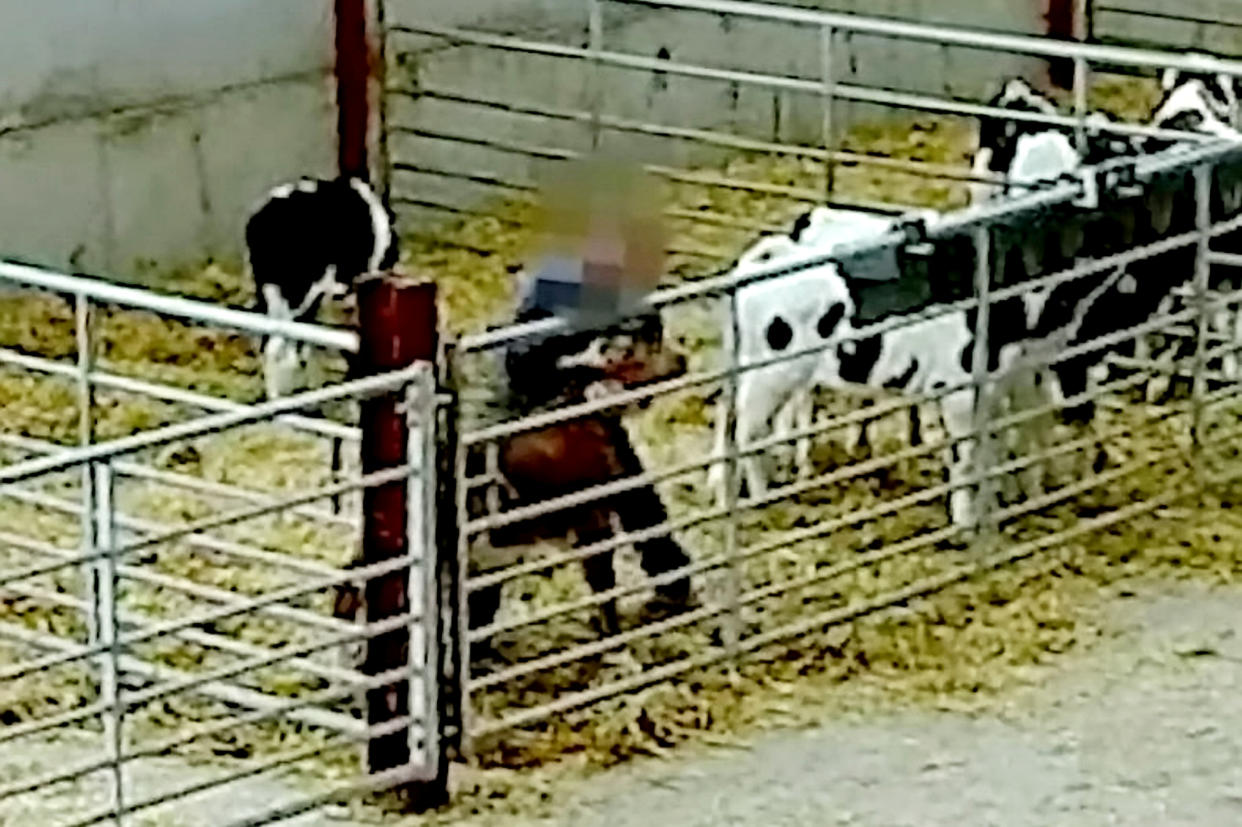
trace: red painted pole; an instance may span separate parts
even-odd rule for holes
[[[435,362],[438,342],[435,284],[416,283],[388,274],[376,274],[358,281],[358,317],[361,343],[354,370],[364,375],[388,372],[422,361]],[[405,480],[367,488],[363,496],[363,525],[362,564],[375,564],[409,553],[409,484]],[[366,475],[406,464],[410,430],[402,392],[367,399],[360,404],[362,474]],[[405,571],[398,571],[371,579],[364,590],[368,624],[407,613],[410,604]],[[369,675],[381,674],[408,665],[410,634],[403,628],[370,638],[362,671]],[[406,783],[402,788],[412,806],[424,810],[447,802],[447,757],[442,746],[435,767],[426,767],[419,780]],[[373,727],[409,714],[410,685],[406,680],[374,689],[367,693],[367,721]],[[372,738],[367,747],[368,770],[373,774],[406,766],[412,760],[408,729]],[[442,662],[438,649],[445,638],[442,611],[436,617],[421,621],[429,624],[427,646],[436,648],[434,662]],[[434,549],[425,558],[424,564],[443,568]],[[437,681],[443,705],[442,670],[429,677]]]
[[[367,0],[334,0],[336,31],[335,42],[336,56],[335,65],[338,117],[338,166],[340,175],[370,180],[368,157],[368,135],[371,117],[369,104],[370,80],[372,69],[367,29]]]
[[[1046,0],[1046,32],[1049,37],[1062,40],[1077,40],[1077,31],[1075,23],[1075,0]],[[1073,87],[1074,60],[1053,58],[1049,62],[1049,81],[1061,89],[1069,89]]]

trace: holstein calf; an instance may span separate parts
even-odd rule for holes
[[[1238,108],[1233,83],[1226,77],[1208,82],[1198,76],[1169,89],[1153,115],[1152,124],[1162,128],[1203,133],[1234,143],[1242,142],[1242,133],[1225,117],[1236,118]],[[1134,264],[1131,269],[1143,279],[1145,289],[1161,289],[1154,312],[1162,315],[1184,309],[1187,303],[1173,292],[1192,288],[1196,251],[1192,245]],[[1154,195],[1151,206],[1153,233],[1183,231],[1194,228],[1193,180],[1188,176]],[[1217,167],[1212,186],[1211,221],[1220,221],[1236,216],[1242,208],[1242,172],[1234,165]],[[1210,331],[1242,347],[1242,313],[1238,312],[1235,305],[1219,307],[1209,318]],[[1194,341],[1180,337],[1170,347],[1159,335],[1140,340],[1137,356],[1147,357],[1152,345],[1164,356],[1188,357],[1194,350]],[[1210,272],[1209,287],[1214,290],[1234,291],[1242,287],[1236,270],[1217,267]],[[1208,367],[1220,370],[1228,381],[1242,380],[1242,369],[1237,352],[1232,350]],[[1242,230],[1218,236],[1212,243],[1213,250],[1229,253],[1242,253]],[[1157,153],[1175,145],[1172,140],[1150,139],[1146,150]],[[1187,379],[1170,381],[1163,397],[1188,389]]]
[[[999,175],[1008,178],[1012,184],[1030,184],[1044,179],[1040,177],[1040,167],[1056,171],[1066,162],[1046,154],[1054,151],[1061,155],[1062,148],[1049,143],[1027,147],[1028,159],[1024,162],[1019,159],[1019,148],[1023,141],[1038,136],[1056,134],[1065,137],[1068,147],[1074,147],[1075,126],[1008,119],[1001,115],[982,117],[972,172],[977,176]],[[1081,164],[1094,165],[1106,159],[1141,152],[1141,139],[1120,134],[1109,128],[1117,120],[1108,113],[1097,111],[1088,114],[1084,120],[1086,145],[1080,149],[1072,149]],[[1051,117],[1060,114],[1052,101],[1018,77],[1004,82],[1000,92],[987,102],[988,106]],[[978,203],[996,195],[1013,191],[1009,184],[997,185],[979,181],[970,185],[970,203]],[[1025,176],[1021,171],[1025,165],[1029,165]],[[1049,160],[1039,160],[1039,154]]]
[[[354,281],[361,275],[393,267],[399,256],[392,215],[367,183],[357,178],[322,180],[306,178],[272,189],[246,222],[245,235],[248,268],[254,280],[259,310],[278,320],[313,321],[323,300],[350,297]],[[263,347],[263,367],[267,396],[273,398],[293,392],[307,361],[307,348],[296,346],[280,336],[267,337]]]
[[[504,360],[514,412],[523,413],[563,407],[626,389],[633,389],[682,375],[686,369],[686,356],[666,346],[660,316],[654,313],[621,321],[606,330],[562,333],[510,346]],[[509,436],[499,445],[499,470],[503,480],[501,511],[566,495],[643,473],[643,468],[622,421],[622,411],[612,409]],[[654,486],[649,484],[598,500],[491,531],[488,539],[493,549],[514,548],[541,538],[571,537],[578,548],[604,541],[613,535],[613,516],[628,533],[654,528],[668,520],[667,512]],[[689,564],[690,558],[672,536],[667,534],[634,543],[644,570],[653,578]],[[617,586],[611,550],[582,560],[586,578],[594,592],[603,593]],[[498,608],[501,588],[497,585],[471,594],[470,617],[472,626],[489,625]],[[655,588],[659,600],[653,608],[685,607],[690,599],[690,577],[686,575]],[[604,633],[615,634],[620,629],[615,599],[602,604]],[[519,314],[518,323],[549,317],[548,311],[531,308]]]
[[[727,361],[736,348],[739,370],[736,389],[736,438],[739,451],[745,451],[772,423],[775,415],[810,385],[825,355],[807,354],[755,368],[756,364],[823,344],[836,334],[839,326],[853,313],[854,305],[847,286],[834,264],[826,264],[740,286],[735,295],[737,339],[733,336],[734,323],[726,301],[722,322],[723,353]],[[788,237],[774,235],[765,237],[740,257],[732,272],[739,275],[807,258],[806,249]],[[739,459],[749,494],[756,497],[766,491],[767,481],[758,455]],[[726,466],[722,463],[713,466],[708,475],[708,485],[723,501]],[[723,454],[728,443],[723,411],[717,412],[716,454]],[[805,466],[810,457],[801,455],[805,449],[799,445],[799,462]]]
[[[1242,105],[1240,105],[1238,91],[1239,79],[1226,73],[1188,72],[1176,69],[1166,69],[1161,76],[1161,87],[1167,101],[1169,95],[1185,84],[1195,81],[1201,83],[1206,94],[1205,102],[1214,116],[1226,125],[1235,128],[1242,128]],[[1186,57],[1195,56],[1201,53],[1186,53]]]

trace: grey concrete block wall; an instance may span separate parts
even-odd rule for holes
[[[608,67],[601,69],[606,115],[674,127],[709,129],[765,140],[817,144],[822,133],[822,103],[817,94],[673,75],[657,78],[650,72]],[[605,48],[653,58],[662,53],[685,63],[815,80],[821,77],[820,34],[816,28],[742,18],[604,2]],[[591,67],[583,61],[464,46],[451,46],[431,37],[395,36],[388,47],[395,81],[408,87],[560,109],[585,110],[590,106]],[[1039,75],[1045,64],[1027,57],[858,35],[838,39],[833,72],[841,82],[913,92],[979,99],[1005,74]],[[428,22],[577,47],[586,46],[587,0],[481,0],[432,6],[412,0],[388,0],[387,10],[390,21]],[[582,151],[590,145],[584,125],[423,98],[393,97],[389,122],[435,132],[479,137],[494,142]],[[1041,33],[1045,25],[1039,3],[1024,0],[792,0],[794,5],[1012,32]],[[433,138],[397,134],[390,140],[391,157],[424,168],[528,183],[543,160],[530,155]],[[393,182],[393,193],[467,209],[496,191],[449,175],[397,172]],[[608,136],[635,149],[649,162],[680,166],[718,161],[725,153],[689,143],[626,134]],[[845,104],[836,108],[841,121],[888,115],[874,107]],[[418,226],[445,217],[436,211],[410,210],[405,213]]]
[[[247,210],[270,185],[303,174],[332,175],[336,165],[336,122],[333,77],[333,17],[331,0],[45,0],[0,4],[0,255],[129,280],[149,271],[195,266],[211,258],[237,263],[241,253],[241,227]]]
[[[1242,56],[1242,0],[1183,0],[1175,4],[1162,0],[1090,0],[1093,36],[1107,41],[1203,50],[1234,56]]]

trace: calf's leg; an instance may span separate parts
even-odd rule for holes
[[[647,485],[621,493],[610,503],[627,532],[634,533],[659,526],[668,520],[667,511],[654,486]],[[655,577],[688,565],[691,559],[671,535],[665,534],[633,544],[640,555],[642,568],[650,576]],[[623,426],[618,422],[615,429],[614,447],[625,476],[632,476],[643,472],[641,461],[635,453]],[[658,596],[673,603],[684,605],[690,600],[691,585],[689,576],[685,575],[672,582],[657,586],[655,590]]]
[[[973,486],[963,486],[957,485],[969,476],[974,468],[975,442],[973,436],[951,445],[948,451],[948,481],[956,487],[948,494],[948,509],[950,522],[956,526],[967,528],[975,527],[977,519]],[[974,394],[967,388],[950,394],[941,401],[942,413],[945,429],[950,439],[957,439],[970,433],[974,423]]]
[[[608,540],[613,534],[610,522],[610,513],[605,507],[595,507],[577,520],[575,531],[575,547],[582,548]],[[610,550],[582,560],[585,579],[592,590],[597,594],[607,593],[616,587],[616,577],[614,563],[614,552]],[[619,635],[620,629],[616,598],[611,598],[601,605],[602,633],[606,636]]]

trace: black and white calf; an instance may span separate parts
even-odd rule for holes
[[[1206,94],[1204,102],[1214,116],[1226,125],[1235,128],[1242,128],[1242,105],[1239,101],[1239,79],[1226,73],[1190,72],[1174,69],[1166,69],[1161,75],[1161,88],[1165,97],[1157,111],[1167,103],[1171,95],[1181,87],[1194,81],[1201,83]],[[1187,53],[1187,57],[1195,56],[1195,53]]]
[[[789,425],[773,427],[773,418],[813,384],[822,361],[830,356],[812,353],[745,370],[750,366],[827,343],[853,313],[854,305],[848,287],[834,264],[824,264],[739,287],[735,298],[737,339],[733,336],[734,323],[726,303],[722,320],[723,346],[726,361],[736,348],[739,369],[735,401],[737,446],[743,452],[769,427],[774,431]],[[787,236],[766,235],[740,257],[732,272],[739,275],[812,258],[814,253]],[[768,486],[759,455],[739,460],[750,496],[762,495]],[[717,463],[708,473],[708,486],[724,499],[725,466]],[[723,454],[728,443],[724,415],[717,413],[716,454]],[[809,466],[809,443],[802,441],[799,445],[797,463],[802,470]]]
[[[857,304],[849,278],[831,263],[745,286],[737,293],[739,360],[743,366],[818,345],[829,344],[819,355],[798,358],[741,373],[737,396],[738,444],[743,451],[767,424],[778,434],[794,420],[801,429],[811,426],[811,390],[817,386],[840,389],[850,384],[918,396],[944,394],[936,404],[946,432],[958,441],[946,456],[949,480],[960,484],[975,468],[974,442],[968,438],[974,423],[977,393],[969,384],[973,376],[976,312],[949,310],[876,335],[855,339],[853,321]],[[840,246],[891,230],[897,219],[861,212],[818,208],[796,226],[798,241],[782,236],[765,237],[739,259],[734,272],[743,273],[762,267],[832,255]],[[992,370],[1009,365],[1018,354],[1010,345],[1024,336],[1026,309],[1016,297],[992,308],[988,365]],[[949,515],[956,526],[975,525],[975,497],[965,484],[949,495]],[[767,482],[757,456],[741,460],[745,482],[751,496],[763,494]],[[723,453],[726,443],[723,415],[717,418],[716,454]],[[708,480],[721,499],[724,493],[722,469],[718,465]],[[797,461],[801,470],[809,464],[808,450],[799,445]]]
[[[1232,78],[1221,78],[1190,78],[1167,90],[1152,119],[1152,125],[1165,129],[1203,133],[1234,143],[1242,143],[1242,131],[1232,126],[1229,119],[1239,116]],[[1195,249],[1187,246],[1135,264],[1131,269],[1142,274],[1146,283],[1162,285],[1163,291],[1154,312],[1163,315],[1185,309],[1186,303],[1176,293],[1190,291],[1195,264]],[[1218,221],[1236,216],[1242,209],[1242,170],[1221,167],[1216,170],[1211,203],[1212,221]],[[1182,230],[1193,228],[1194,203],[1186,180],[1181,188],[1170,191],[1154,203],[1153,218],[1163,227]],[[1144,361],[1152,355],[1186,358],[1194,349],[1191,340],[1179,337],[1175,343],[1156,335],[1140,339],[1135,354]],[[1242,317],[1235,302],[1215,310],[1208,321],[1212,332],[1242,347]],[[1242,361],[1236,349],[1213,361],[1210,369],[1218,369],[1227,381],[1242,380]],[[1232,291],[1242,288],[1236,271],[1217,268],[1211,272],[1210,289]],[[1242,230],[1218,236],[1212,243],[1215,250],[1228,253],[1242,253]],[[1149,151],[1156,152],[1173,147],[1174,141],[1152,138],[1148,143]],[[1166,395],[1186,386],[1185,380],[1169,382]]]
[[[973,204],[1014,190],[1009,184],[1029,185],[1042,180],[1052,180],[1080,165],[1094,165],[1110,158],[1142,152],[1142,139],[1121,134],[1110,127],[1118,120],[1108,113],[1097,111],[1088,114],[1084,120],[1086,145],[1080,149],[1075,146],[1075,126],[1010,119],[1000,115],[982,118],[972,172],[978,176],[1004,176],[1008,183],[1002,186],[979,181],[971,184],[970,199]],[[988,101],[987,105],[1011,111],[1053,117],[1060,114],[1054,102],[1020,78],[1012,78],[1004,83],[1000,92]],[[1078,162],[1070,165],[1071,152]]]
[[[259,309],[276,320],[312,321],[325,299],[348,299],[358,276],[392,267],[397,262],[398,248],[393,216],[368,183],[354,177],[325,180],[305,178],[273,188],[250,216],[244,228],[248,268],[254,280]],[[268,398],[286,395],[296,388],[299,373],[306,365],[307,351],[278,336],[267,337],[263,349],[263,369]]]

